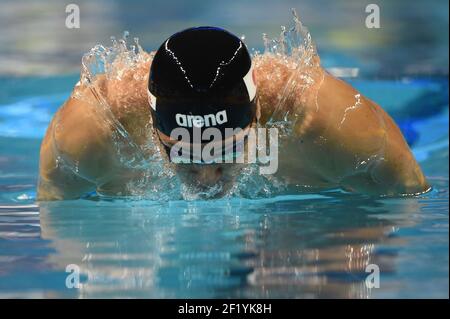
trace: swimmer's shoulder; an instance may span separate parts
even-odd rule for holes
[[[99,86],[103,88],[102,95],[110,108],[114,116],[121,124],[134,140],[135,143],[140,144],[145,143],[151,128],[151,120],[150,107],[148,99],[148,80],[150,67],[154,56],[154,52],[148,53],[144,52],[139,60],[133,65],[122,70],[120,77],[99,78]]]
[[[90,96],[89,90],[77,88],[78,92],[84,92],[84,98],[71,96],[57,111],[48,128],[41,145],[40,153],[38,199],[52,199],[75,198],[79,194],[95,189],[94,185],[107,178],[115,160],[112,145],[112,131],[110,125],[102,119],[96,111],[95,99]]]
[[[108,154],[112,145],[112,137],[117,129],[111,119],[111,115],[133,134],[133,125],[137,125],[136,131],[140,131],[147,124],[149,111],[146,89],[147,75],[151,60],[151,54],[137,63],[135,69],[126,70],[120,79],[113,79],[101,74],[96,76],[94,80],[88,85],[80,81],[75,86],[71,95],[65,103],[59,108],[47,130],[42,146],[50,148],[51,146],[66,155],[73,160],[80,159],[95,159],[95,154],[102,153]],[[130,72],[134,70],[137,73],[133,76]]]
[[[313,66],[299,68],[295,59],[276,55],[271,53],[265,53],[253,56],[253,64],[255,81],[257,88],[258,101],[260,108],[260,123],[264,124],[268,119],[281,120],[277,116],[289,113],[297,115],[305,111],[305,107],[312,105],[311,100],[313,100],[316,92],[322,80],[324,71],[320,65],[320,60],[317,56]],[[301,91],[301,95],[297,93]]]

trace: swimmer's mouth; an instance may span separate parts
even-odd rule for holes
[[[200,185],[191,185],[193,184],[186,185],[188,188],[189,192],[195,193],[196,197],[207,199],[220,198],[226,195],[227,193],[231,188],[231,184],[219,182],[212,186]]]
[[[212,183],[205,183],[199,180],[194,179],[188,180],[182,179],[181,182],[191,191],[208,195],[213,194],[224,195],[233,185],[234,179],[226,176],[222,176],[222,177]]]

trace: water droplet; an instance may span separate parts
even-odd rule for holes
[[[117,41],[115,36],[111,36],[110,38],[113,45],[114,46],[118,45],[117,44]]]

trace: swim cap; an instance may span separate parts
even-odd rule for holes
[[[238,128],[245,129],[255,121],[256,105],[255,101],[256,89],[253,78],[251,58],[245,45],[239,38],[225,30],[215,27],[195,27],[176,33],[166,40],[157,51],[151,64],[148,88],[149,99],[154,125],[158,131],[169,137],[174,128],[185,128],[191,133],[195,128],[203,130],[212,127],[218,128],[225,138],[225,128]]]

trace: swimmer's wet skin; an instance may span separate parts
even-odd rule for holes
[[[252,62],[245,46],[240,39],[220,28],[202,27],[189,29],[176,34],[164,42],[156,53],[142,53],[136,68],[125,69],[119,79],[97,74],[94,82],[88,85],[82,81],[77,84],[71,96],[58,111],[49,126],[41,146],[38,200],[74,199],[94,190],[111,195],[127,195],[126,183],[142,173],[137,169],[125,168],[114,148],[113,137],[116,133],[111,121],[104,121],[99,111],[99,93],[103,97],[115,118],[122,125],[134,142],[149,158],[156,150],[145,146],[155,132],[163,149],[170,153],[170,130],[182,126],[189,129],[188,115],[202,116],[202,122],[214,127],[246,128],[285,120],[293,121],[292,136],[282,138],[280,145],[278,170],[275,176],[289,184],[316,190],[339,187],[349,191],[375,195],[411,195],[426,192],[430,187],[396,124],[380,106],[360,94],[348,84],[332,76],[320,67],[318,55],[314,57],[316,63],[299,68],[292,57],[266,53],[254,57]],[[222,182],[226,190],[232,185],[242,165],[234,164],[177,164],[174,169],[184,182],[200,188]],[[294,83],[289,94],[285,94],[287,83]],[[226,109],[227,123],[219,113]]]

